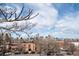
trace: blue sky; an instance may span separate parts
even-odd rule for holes
[[[79,4],[72,3],[68,4],[70,3],[52,3],[54,4],[50,3],[45,4],[47,3],[42,4],[44,3],[40,4],[41,3],[37,4],[39,3],[33,4],[35,3],[30,3],[28,4],[23,4],[25,5],[25,9],[28,9],[26,10],[30,9],[34,9],[34,14],[39,13],[39,14],[40,15],[35,18],[31,20],[30,21],[30,22],[35,23],[37,23],[36,27],[35,27],[31,30],[33,33],[34,34],[39,33],[40,35],[44,35],[44,36],[49,34],[56,37],[63,38],[79,38],[79,25],[78,27],[79,23]],[[17,8],[19,14],[20,9],[21,11],[22,4],[15,4],[11,3],[13,4],[5,4],[7,5],[4,7],[10,8]],[[23,33],[22,35],[24,35]]]

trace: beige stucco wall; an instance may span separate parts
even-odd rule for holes
[[[26,52],[30,50],[28,49],[31,49],[31,51],[35,52],[35,44],[33,43],[26,43],[22,44],[22,45]],[[29,45],[30,45],[30,46],[29,47]]]

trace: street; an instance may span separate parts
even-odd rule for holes
[[[14,55],[8,55],[11,56],[40,56],[40,54],[16,54]]]

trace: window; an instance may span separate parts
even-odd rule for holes
[[[29,43],[28,48],[31,48],[31,45]]]
[[[31,49],[28,50],[31,51]]]

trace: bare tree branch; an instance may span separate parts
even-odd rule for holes
[[[16,10],[13,11],[15,12],[10,12],[10,16],[7,18],[10,19],[16,12]]]
[[[18,20],[21,15],[22,14],[24,9],[24,4],[20,13],[15,19],[16,20]]]
[[[3,15],[6,21],[7,21],[7,15],[4,11],[0,9],[1,14]],[[5,16],[5,14],[6,14],[6,15]]]
[[[0,13],[2,14],[3,17],[4,17],[4,19],[2,18],[1,24],[2,22],[15,22],[15,21],[23,21],[24,19],[26,21],[34,18],[40,14],[38,13],[36,15],[32,16],[34,13],[33,13],[33,9],[29,9],[28,13],[26,13],[26,15],[23,15],[24,12],[24,9],[25,7],[24,7],[24,3],[21,10],[19,14],[17,14],[17,10],[16,9],[12,9],[13,11],[9,11],[8,10],[7,11],[2,9],[0,9]],[[3,29],[6,30],[10,32],[10,31],[13,32],[18,35],[16,32],[24,32],[25,33],[24,31],[26,28],[28,31],[32,29],[36,24],[29,23],[28,25],[27,22],[26,22],[26,26],[24,27],[23,26],[19,26],[17,25],[18,22],[13,25],[13,26],[10,27],[2,27],[2,26],[0,26],[0,29]],[[7,12],[8,11],[8,12]],[[14,17],[14,18],[13,18]],[[5,21],[4,20],[5,20]],[[13,30],[14,29],[14,30]],[[27,33],[27,32],[26,33]]]

